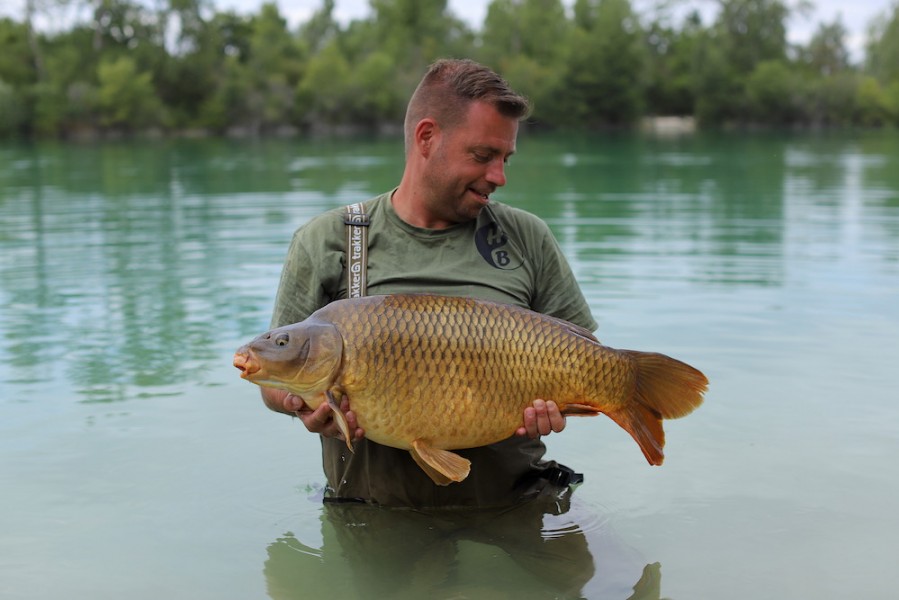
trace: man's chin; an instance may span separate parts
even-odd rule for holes
[[[487,206],[487,202],[484,203],[470,204],[462,208],[459,212],[460,222],[465,222],[474,220],[478,218],[483,209]]]

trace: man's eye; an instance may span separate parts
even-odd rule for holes
[[[475,152],[474,157],[476,161],[482,163],[486,163],[490,162],[492,156],[483,154],[476,153]]]

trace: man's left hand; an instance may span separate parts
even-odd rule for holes
[[[533,402],[533,405],[524,409],[524,425],[516,430],[516,435],[528,437],[534,439],[542,435],[547,435],[552,432],[560,432],[564,430],[566,423],[566,418],[561,413],[557,405],[554,401],[546,401],[538,399]]]

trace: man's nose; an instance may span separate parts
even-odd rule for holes
[[[505,168],[505,162],[499,159],[492,161],[488,167],[486,179],[492,184],[498,187],[504,186],[506,183],[506,178],[504,170]]]

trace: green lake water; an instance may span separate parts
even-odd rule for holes
[[[319,442],[295,420],[269,412],[230,363],[234,349],[266,328],[284,253],[294,228],[328,208],[367,198],[395,186],[403,169],[400,141],[292,141],[0,145],[0,597],[7,599],[94,598],[578,598],[539,574],[529,548],[517,549],[495,525],[509,516],[472,515],[462,527],[434,517],[353,514],[347,517],[322,509]],[[547,516],[536,541],[587,539],[587,548],[571,546],[571,570],[596,573],[581,594],[586,598],[759,599],[891,599],[898,595],[899,399],[894,382],[899,355],[899,136],[888,134],[699,136],[665,139],[632,136],[538,137],[524,132],[497,199],[535,212],[550,224],[573,267],[599,324],[598,337],[609,346],[665,352],[701,368],[712,382],[704,406],[685,419],[667,422],[666,464],[650,468],[630,437],[607,418],[569,419],[565,433],[548,436],[549,456],[586,474],[574,496],[578,508],[554,520]],[[633,593],[644,566],[653,585]],[[347,524],[366,533],[347,538]]]

